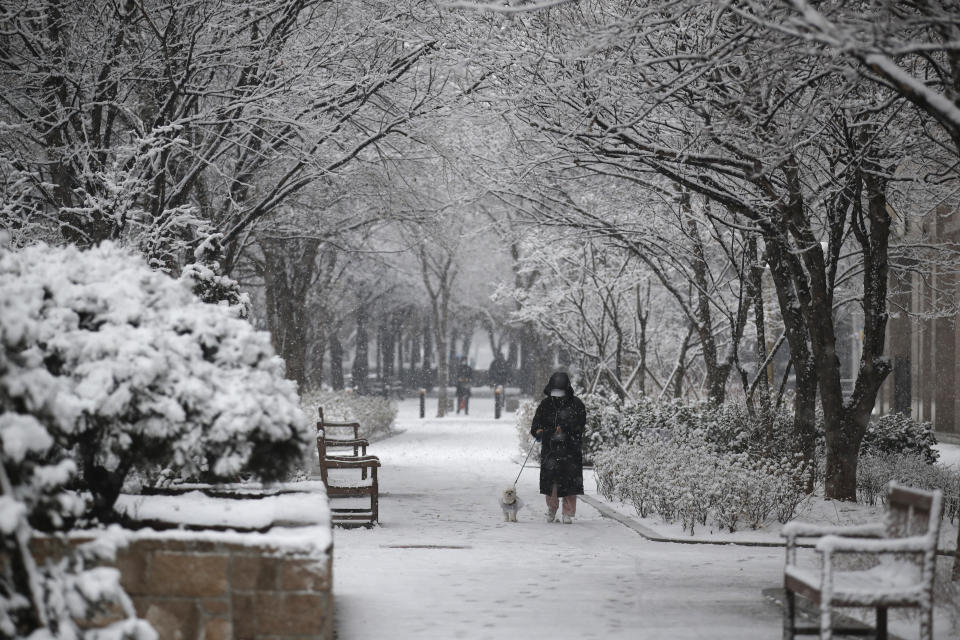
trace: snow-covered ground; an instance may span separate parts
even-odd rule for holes
[[[543,502],[537,491],[537,469],[525,470],[517,487],[526,504],[517,523],[504,523],[496,500],[500,491],[514,481],[522,458],[517,449],[512,413],[498,421],[492,420],[492,403],[475,402],[472,416],[418,420],[416,400],[401,402],[398,435],[375,443],[370,452],[381,457],[381,526],[374,529],[334,530],[334,582],[339,640],[364,640],[370,638],[498,639],[511,635],[535,639],[654,638],[770,639],[781,635],[781,610],[761,596],[761,589],[782,585],[783,550],[775,548],[652,543],[581,502],[574,525],[548,524],[542,520]],[[917,624],[891,613],[891,630],[906,638],[917,637]],[[953,637],[945,618],[937,616],[936,639]]]
[[[652,543],[581,502],[574,525],[548,524],[542,520],[543,502],[537,491],[537,469],[527,469],[519,479],[519,494],[528,504],[520,513],[518,523],[504,523],[497,503],[498,491],[514,482],[520,463],[511,413],[499,421],[492,420],[492,404],[475,403],[471,417],[418,420],[416,401],[402,402],[397,425],[404,433],[376,443],[371,452],[381,457],[381,528],[334,531],[334,582],[339,640],[378,638],[497,639],[516,634],[529,639],[600,638],[775,638],[781,633],[781,610],[761,597],[761,589],[782,584],[782,550]]]
[[[960,469],[960,445],[941,443],[935,446],[940,453],[939,461],[937,462]]]

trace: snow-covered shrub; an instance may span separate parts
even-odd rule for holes
[[[347,391],[312,390],[303,394],[301,402],[304,412],[314,424],[318,417],[317,407],[323,407],[325,419],[336,422],[359,422],[361,437],[372,438],[389,434],[393,427],[398,412],[395,402],[378,396],[362,395]]]
[[[107,520],[125,478],[133,471],[148,481],[170,475],[213,481],[252,475],[269,481],[282,478],[301,461],[312,438],[298,404],[295,384],[283,378],[283,362],[274,353],[267,333],[255,331],[232,307],[202,303],[183,283],[150,268],[139,258],[108,243],[87,251],[38,245],[16,251],[0,246],[0,299],[6,302],[0,321],[6,333],[30,324],[34,329],[23,348],[38,357],[46,371],[64,383],[60,401],[74,413],[49,430],[57,445],[77,457],[83,487],[93,492],[93,515]]]
[[[84,500],[64,488],[74,479],[78,467],[57,445],[50,433],[71,429],[79,417],[83,407],[69,390],[70,380],[51,374],[44,360],[44,351],[37,346],[43,328],[26,311],[32,301],[0,294],[0,551],[0,637],[92,638],[100,632],[114,638],[157,638],[149,624],[136,618],[130,600],[122,590],[116,569],[88,568],[88,563],[112,557],[112,549],[99,544],[84,545],[65,554],[62,558],[39,565],[34,558],[31,543],[37,528],[52,536],[68,528],[85,509]],[[96,613],[107,610],[125,614],[106,628],[82,630],[76,621],[90,620]]]
[[[520,402],[515,414],[515,425],[520,449],[525,454],[529,451],[535,439],[530,435],[530,431],[538,403],[532,400],[525,400]]]
[[[934,447],[937,442],[931,423],[917,421],[901,413],[893,413],[871,420],[868,426],[860,447],[860,455],[892,453],[911,453],[921,456],[928,464],[938,461],[939,453]]]
[[[802,464],[785,459],[759,458],[745,452],[722,451],[703,430],[681,428],[677,429],[649,429],[634,441],[599,450],[593,460],[599,489],[605,497],[632,503],[641,518],[656,514],[666,521],[679,521],[692,535],[697,526],[704,526],[712,521],[718,527],[733,531],[742,523],[754,528],[761,526],[773,515],[782,523],[792,519],[805,497],[802,487],[806,471]]]
[[[592,460],[595,453],[604,448],[630,441],[640,428],[629,421],[631,406],[624,407],[617,401],[601,394],[588,394],[582,397],[585,406],[587,418],[583,440],[584,460]]]
[[[884,500],[889,482],[893,481],[925,490],[938,489],[943,490],[944,500],[944,515],[952,523],[960,514],[960,473],[952,468],[938,463],[929,463],[927,458],[917,453],[868,453],[859,457],[857,472],[858,501],[873,505]]]

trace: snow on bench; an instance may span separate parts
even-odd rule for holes
[[[932,640],[933,592],[937,546],[942,512],[942,495],[940,491],[927,492],[891,483],[888,491],[886,522],[848,527],[822,526],[799,522],[788,522],[781,531],[786,540],[784,640],[791,640],[798,634],[819,634],[822,640],[831,640],[833,632],[863,635],[863,630],[833,628],[834,607],[845,606],[873,607],[876,611],[876,638],[887,638],[887,608],[892,607],[911,607],[920,609],[920,640]],[[796,622],[796,594],[801,595],[820,605],[820,623],[818,627],[797,627]],[[797,538],[818,537],[815,549],[821,559],[819,568],[799,567],[796,560]],[[837,554],[857,554],[863,569],[838,569],[836,565]]]

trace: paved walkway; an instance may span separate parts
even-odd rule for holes
[[[398,424],[403,433],[376,443],[370,450],[382,459],[381,528],[335,531],[334,588],[339,640],[367,640],[373,638],[495,639],[517,633],[527,639],[652,638],[770,639],[780,637],[780,610],[762,598],[761,589],[781,583],[782,550],[650,543],[582,502],[574,525],[548,524],[542,520],[543,502],[537,491],[537,469],[525,470],[517,488],[526,503],[518,523],[504,523],[497,504],[498,491],[512,483],[519,467],[513,415],[494,422],[491,408],[476,402],[473,417],[418,420],[416,402],[403,402]]]

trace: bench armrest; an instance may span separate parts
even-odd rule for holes
[[[834,536],[864,538],[878,538],[886,535],[886,526],[881,523],[874,523],[842,526],[834,525],[822,525],[811,523],[792,521],[782,527],[781,536],[786,538],[807,537],[818,537],[828,535]]]
[[[349,456],[328,456],[322,463],[331,468],[368,468],[381,466],[379,459],[375,456],[361,456],[357,457]]]
[[[915,553],[924,552],[936,549],[936,541],[933,537],[928,535],[897,538],[876,539],[872,538],[846,538],[834,535],[826,535],[816,543],[816,551],[826,554],[848,552],[877,553]]]
[[[323,436],[318,436],[318,441],[322,438],[328,446],[369,446],[369,441],[363,438],[351,439],[324,438]]]

